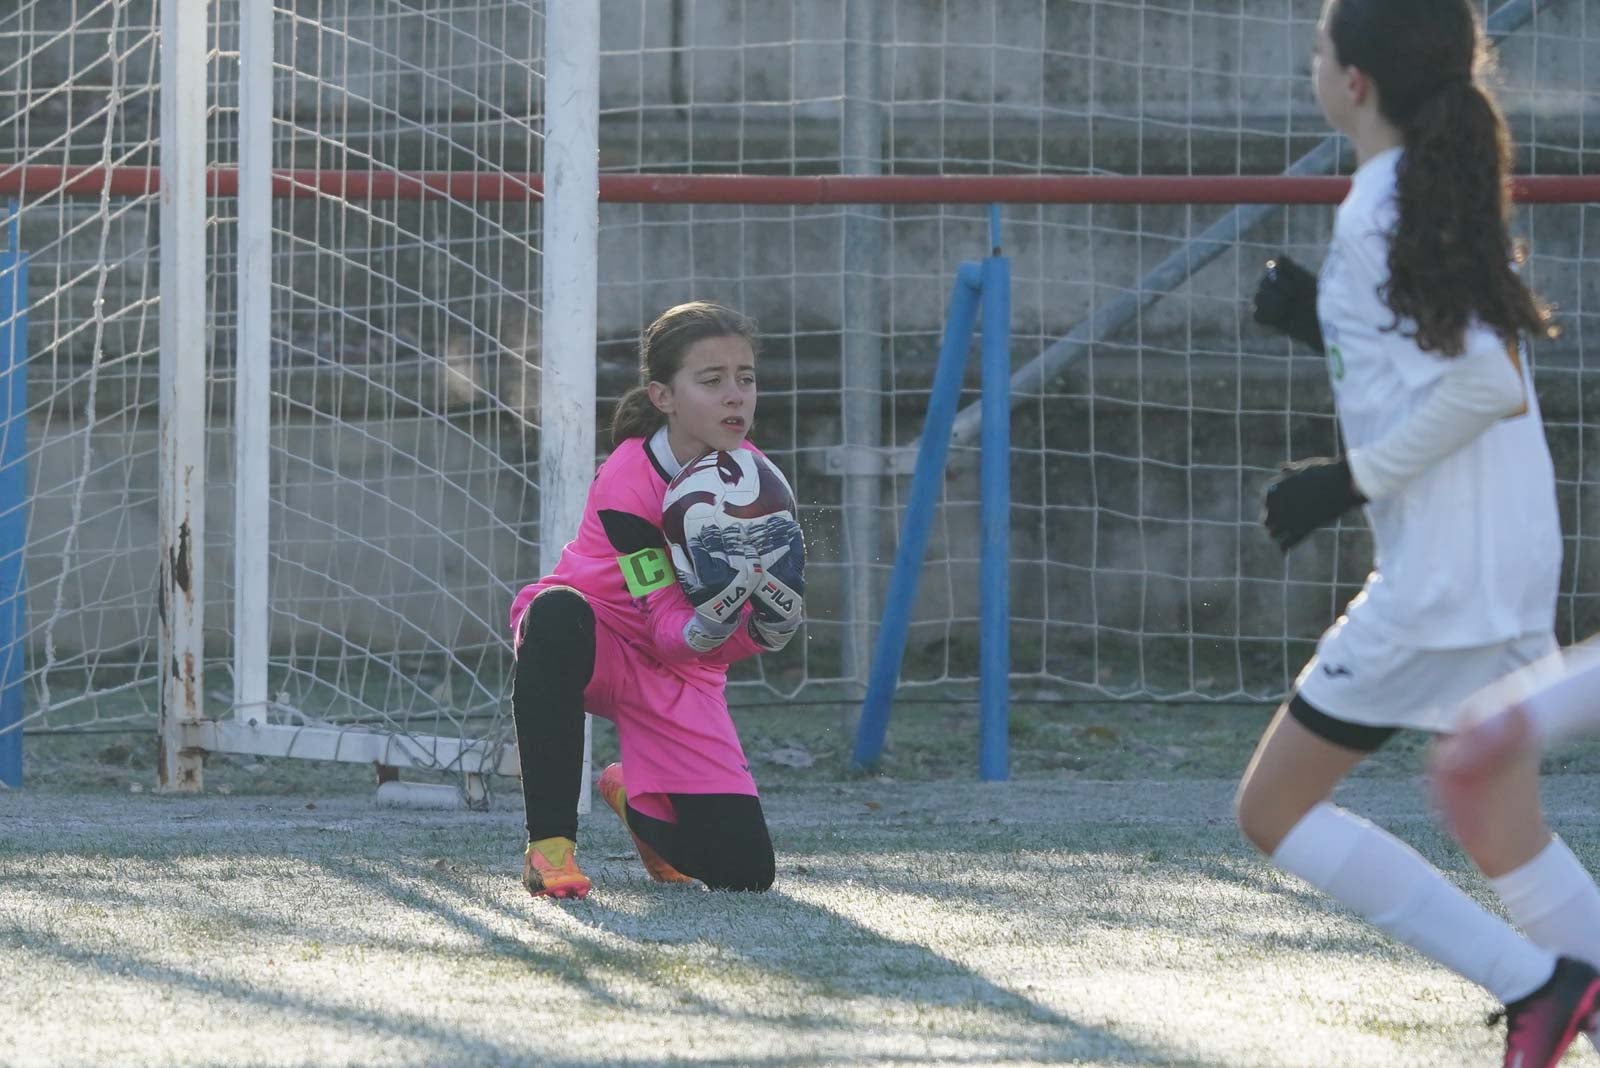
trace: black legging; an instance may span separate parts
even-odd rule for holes
[[[558,836],[576,839],[577,801],[581,787],[584,724],[582,695],[593,674],[595,652],[594,613],[584,596],[569,587],[552,587],[537,594],[524,614],[513,683],[513,714],[518,743],[529,841]]]
[[[594,672],[595,616],[583,594],[568,587],[551,587],[537,594],[525,612],[513,683],[513,715],[518,742],[527,829],[530,841],[559,836],[576,840],[583,746],[583,693]],[[773,883],[775,866],[772,846],[758,798],[746,795],[714,794],[670,794],[678,822],[667,823],[628,809],[630,828],[678,870],[716,889],[765,890]]]
[[[709,888],[719,890],[766,891],[775,879],[775,855],[759,799],[749,794],[691,794],[669,793],[678,822],[668,823],[638,812],[630,805],[627,810],[630,829],[681,873],[700,880]]]

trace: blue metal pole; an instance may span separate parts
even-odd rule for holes
[[[891,706],[903,658],[905,643],[933,514],[946,462],[950,431],[958,403],[962,377],[978,311],[982,273],[979,263],[961,263],[950,299],[946,325],[901,532],[857,732],[852,764],[861,769],[877,763],[884,745]]]
[[[998,205],[992,220],[995,254],[983,261],[981,326],[982,346],[981,448],[980,661],[980,723],[979,772],[981,781],[1004,781],[1009,777],[1008,756],[1009,685],[1010,381],[1010,259],[999,255]]]
[[[26,610],[24,560],[27,522],[26,451],[27,447],[26,352],[27,264],[20,248],[18,203],[11,202],[7,250],[0,253],[0,408],[5,420],[0,429],[0,783],[16,789],[22,784],[23,679],[26,642]]]

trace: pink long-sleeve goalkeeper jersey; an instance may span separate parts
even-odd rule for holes
[[[591,486],[577,534],[564,548],[554,572],[520,590],[510,609],[513,642],[519,641],[520,619],[535,595],[551,586],[570,586],[585,595],[599,623],[613,631],[640,654],[688,681],[720,689],[726,680],[727,664],[761,652],[743,625],[715,651],[701,655],[687,644],[682,634],[694,611],[677,583],[661,527],[662,503],[669,481],[679,468],[662,432],[650,439],[632,438],[623,441],[599,467]]]

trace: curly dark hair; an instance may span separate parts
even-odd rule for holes
[[[1514,268],[1525,252],[1509,236],[1511,145],[1504,117],[1490,92],[1475,79],[1490,66],[1485,39],[1470,0],[1330,0],[1325,18],[1339,64],[1363,70],[1376,85],[1381,114],[1404,134],[1404,152],[1397,171],[1398,222],[1391,238],[1388,281],[1381,296],[1397,318],[1386,329],[1398,329],[1403,319],[1413,320],[1419,348],[1452,357],[1462,353],[1465,329],[1474,315],[1510,344],[1522,333],[1553,335],[1549,308],[1528,289]]]

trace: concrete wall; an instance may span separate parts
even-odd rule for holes
[[[884,167],[896,173],[1276,173],[1327,135],[1304,76],[1318,0],[1254,0],[1181,12],[1140,5],[1062,0],[990,5],[887,1],[880,7]],[[442,4],[444,17],[355,0],[342,5],[284,4],[278,19],[277,59],[298,72],[278,77],[276,146],[281,166],[538,170],[540,5]],[[603,17],[603,164],[609,168],[798,173],[838,171],[842,157],[844,0],[797,4],[712,0],[608,0]],[[734,291],[761,319],[812,330],[839,328],[842,212],[640,208],[607,205],[601,336],[630,337],[654,309],[690,290]],[[28,101],[0,135],[0,162],[97,162],[108,134],[118,163],[148,163],[156,125],[154,0],[78,17],[73,6],[30,2],[15,34],[0,36],[0,107]],[[315,206],[281,207],[278,225],[342,252],[315,265],[304,246],[279,247],[315,305],[350,310],[351,266],[380,256],[387,283],[448,307],[475,332],[495,333],[494,289],[519,294],[538,292],[537,210]],[[1019,312],[1047,332],[1064,333],[1087,309],[1089,260],[1098,286],[1132,286],[1145,265],[1218,214],[1214,211],[1053,209],[1008,230],[1008,248],[1033,286],[1018,287]],[[1584,132],[1600,105],[1584,79],[1600,60],[1600,41],[1580,2],[1550,4],[1500,50],[1502,98],[1524,148],[1520,168],[1540,173],[1592,173],[1596,151]],[[92,203],[40,205],[23,219],[40,290],[106,256],[121,267],[103,281],[110,306],[143,298],[155,225],[149,205],[123,202],[107,234]],[[900,209],[883,229],[895,316],[884,332],[937,328],[949,266],[985,249],[980,211]],[[218,163],[235,158],[236,3],[219,4],[213,123]],[[395,293],[376,294],[382,331],[442,350],[434,324]],[[1236,279],[1223,278],[1224,302],[1198,301],[1183,314],[1185,332],[1229,334]],[[1582,228],[1552,227],[1536,235],[1536,252],[1565,261],[1576,257]],[[59,297],[65,322],[86,318],[99,278],[83,278]],[[1306,227],[1244,236],[1270,249],[1290,240],[1319,244],[1327,213]],[[218,250],[229,247],[228,206],[219,204]],[[302,317],[284,330],[313,336],[327,329]],[[215,311],[225,316],[232,296],[222,286]]]

